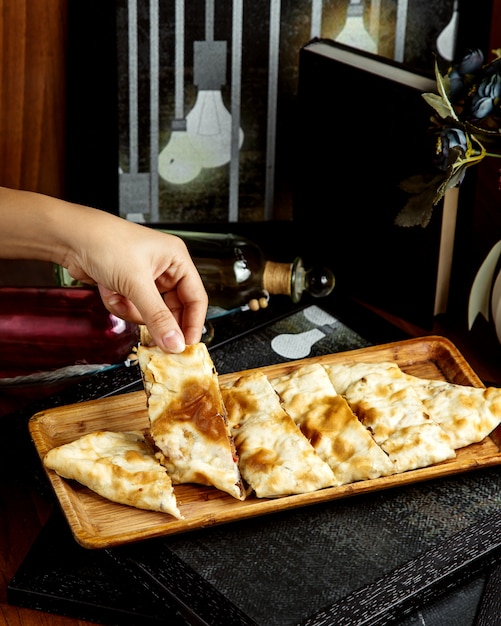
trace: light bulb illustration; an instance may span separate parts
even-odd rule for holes
[[[196,102],[193,108],[188,114],[186,119],[187,125],[187,131],[198,153],[199,160],[203,167],[208,168],[222,166],[229,162],[231,158],[231,148],[232,120],[231,115],[224,105],[221,90],[199,90]],[[239,128],[239,148],[243,141],[243,131]]]
[[[364,6],[361,0],[351,0],[347,10],[347,15],[345,25],[342,30],[336,38],[337,41],[343,44],[373,53],[377,53],[377,45],[365,28],[363,16],[363,10]]]
[[[193,107],[186,116],[185,120],[178,119],[173,121],[170,139],[159,155],[158,172],[163,179],[174,184],[186,184],[198,176],[202,168],[220,167],[230,162],[233,130],[232,117],[224,103],[220,87],[226,82],[226,41],[194,41],[194,83],[198,88],[197,98]],[[238,146],[241,147],[244,139],[244,132],[239,128]]]
[[[441,57],[442,57],[448,61],[452,62],[454,58],[458,28],[459,16],[459,7],[458,0],[455,0],[453,6],[453,12],[450,20],[446,26],[437,38],[436,43],[437,50]]]
[[[200,174],[202,167],[199,157],[198,151],[194,145],[191,138],[186,129],[186,120],[173,120],[171,128],[171,135],[168,142],[159,155],[158,162],[158,171],[160,176],[165,180],[173,184],[185,184],[193,180]]]

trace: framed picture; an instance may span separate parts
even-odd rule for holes
[[[68,72],[68,139],[67,186],[69,199],[105,208],[137,222],[188,225],[290,221],[293,217],[293,166],[308,156],[300,154],[295,137],[298,126],[309,122],[297,118],[296,97],[300,48],[315,37],[330,38],[432,74],[435,56],[447,64],[459,47],[485,41],[490,22],[490,2],[475,7],[475,32],[470,28],[473,8],[467,0],[251,0],[173,0],[116,0],[110,4],[91,0],[69,5]]]
[[[309,121],[297,119],[295,104],[299,49],[314,37],[330,38],[356,48],[390,58],[433,74],[434,54],[445,62],[453,58],[458,40],[461,4],[456,0],[298,0],[293,1],[261,0],[252,2],[213,0],[177,0],[167,3],[156,0],[118,0],[117,9],[119,148],[119,213],[131,220],[168,223],[247,222],[292,219],[292,173],[296,161],[308,156],[299,154],[295,139],[295,128]]]

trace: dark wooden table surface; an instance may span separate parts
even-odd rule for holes
[[[79,620],[17,607],[9,604],[7,598],[7,586],[26,556],[40,531],[50,516],[52,503],[38,491],[30,473],[30,468],[25,466],[15,444],[16,432],[6,417],[0,415],[2,422],[2,438],[3,448],[0,457],[0,504],[1,508],[0,555],[1,582],[0,591],[0,624],[11,626],[47,626],[80,625],[92,623]],[[492,335],[488,333],[480,336],[466,332],[458,326],[445,320],[437,319],[432,329],[420,329],[379,312],[393,324],[410,336],[421,336],[435,334],[446,336],[454,342],[483,381],[501,385],[501,349]],[[20,397],[19,404],[23,403]]]

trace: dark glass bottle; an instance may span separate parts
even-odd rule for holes
[[[171,230],[165,231],[178,236],[184,240],[204,283],[209,296],[209,304],[208,319],[240,310],[257,310],[266,306],[271,295],[287,295],[295,302],[299,302],[303,293],[307,292],[314,297],[324,297],[331,293],[335,282],[332,272],[326,268],[317,268],[305,269],[302,259],[298,257],[291,263],[279,263],[268,260],[259,246],[246,238],[235,234],[210,233]]]
[[[209,306],[207,320],[241,310],[256,310],[267,306],[271,295],[285,295],[290,297],[293,302],[299,302],[305,291],[314,297],[324,297],[331,293],[334,287],[335,279],[331,271],[326,267],[305,269],[301,257],[296,257],[292,263],[273,262],[267,259],[259,246],[246,238],[235,234],[198,232],[175,230],[163,231],[178,236],[184,240],[203,281],[209,297]],[[58,284],[68,286],[76,284],[63,267],[56,268]]]

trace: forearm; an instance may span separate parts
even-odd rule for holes
[[[61,263],[68,252],[67,238],[66,234],[69,228],[75,228],[76,224],[71,225],[71,216],[75,210],[76,206],[54,198],[35,193],[13,190],[0,187],[0,257],[12,259],[33,259]]]
[[[118,242],[133,238],[137,234],[134,229],[139,227],[104,211],[68,202],[42,194],[13,190],[0,187],[0,258],[48,261],[76,270],[74,278],[88,282],[88,278],[98,281],[101,276],[89,277],[88,270],[91,262],[98,260],[108,254],[111,262],[117,259]]]

